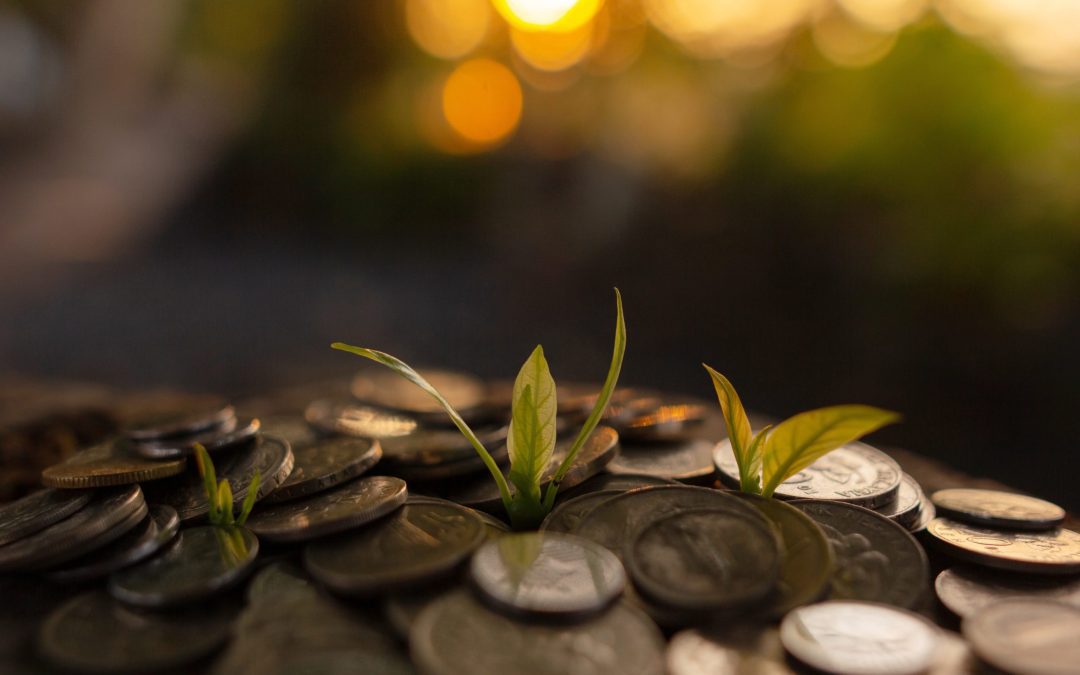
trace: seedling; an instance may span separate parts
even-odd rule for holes
[[[594,406],[567,454],[542,495],[541,478],[551,462],[556,440],[556,388],[541,346],[537,346],[520,369],[513,387],[511,422],[507,442],[510,459],[509,485],[495,461],[467,424],[444,397],[416,371],[399,359],[383,352],[336,342],[331,347],[375,361],[390,368],[432,396],[446,412],[454,424],[472,445],[497,484],[504,507],[514,527],[518,529],[536,528],[551,510],[560,484],[580,450],[598,424],[606,408],[619,377],[626,345],[626,333],[620,292],[615,288],[617,314],[613,353],[606,379]]]
[[[257,470],[250,483],[239,516],[234,517],[234,506],[232,490],[227,480],[216,481],[216,475],[213,463],[208,453],[203,445],[195,443],[195,458],[209,506],[208,519],[211,524],[222,527],[240,526],[244,525],[254,505],[261,480],[261,473]]]
[[[821,408],[797,414],[773,427],[769,424],[754,435],[740,399],[733,385],[721,374],[707,365],[703,364],[712,379],[727,426],[730,443],[740,472],[740,489],[745,492],[771,497],[779,485],[829,452],[889,424],[896,422],[901,417],[896,413],[865,405],[844,405]]]

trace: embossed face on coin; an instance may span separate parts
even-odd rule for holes
[[[1080,608],[1048,600],[1008,599],[985,608],[963,621],[962,632],[980,658],[994,666],[1007,672],[1046,675],[1064,675],[1076,673],[1080,658]]]
[[[936,518],[927,527],[927,532],[932,538],[933,543],[956,557],[990,567],[1014,571],[1053,574],[1068,574],[1080,572],[1080,534],[1061,528],[1045,532],[1027,532],[998,530],[978,527],[943,518]]]
[[[931,497],[941,516],[982,526],[1030,530],[1046,530],[1054,528],[1062,522],[1066,515],[1064,509],[1050,502],[1033,497],[993,490],[956,488],[936,491]]]

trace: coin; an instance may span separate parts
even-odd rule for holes
[[[984,608],[963,621],[962,632],[979,658],[1006,672],[1036,675],[1074,675],[1080,671],[1080,608],[1055,601],[1036,599],[1007,599]]]
[[[428,586],[416,591],[392,593],[386,596],[383,606],[384,613],[395,633],[402,640],[407,642],[412,627],[425,609],[445,595],[458,589],[458,584],[443,584],[434,587]]]
[[[677,481],[641,474],[620,474],[601,472],[572,488],[560,491],[557,500],[568,500],[587,493],[605,490],[613,490],[624,491],[640,487],[663,485],[676,485]]]
[[[622,675],[662,675],[664,668],[663,658],[664,640],[657,627],[640,611],[621,603],[589,621],[568,626],[510,621],[498,613],[488,609],[464,591],[457,591],[442,598],[424,610],[410,632],[410,651],[419,670],[427,675],[503,675],[507,673],[527,673],[531,675],[578,673],[618,673]]]
[[[611,552],[595,543],[569,534],[550,532],[521,532],[507,535],[483,545],[472,556],[469,568],[470,579],[486,601],[507,614],[551,618],[557,617],[578,619],[604,610],[619,597],[625,584],[625,575],[622,564]]]
[[[190,664],[214,652],[229,638],[229,625],[236,611],[222,603],[201,605],[196,609],[178,612],[147,612],[124,606],[101,591],[91,591],[75,597],[55,610],[40,627],[37,650],[45,660],[57,667],[86,672],[135,673],[161,672]]]
[[[412,433],[382,439],[384,458],[388,465],[424,466],[441,465],[448,462],[472,460],[479,460],[478,455],[468,439],[456,429],[440,429],[418,428]],[[508,430],[507,426],[477,428],[474,433],[480,441],[489,451],[505,443]]]
[[[795,609],[784,618],[780,628],[780,638],[787,651],[800,661],[821,671],[840,674],[879,675],[910,675],[923,672],[932,664],[939,641],[939,631],[933,624],[915,613],[876,603],[848,601],[830,601]]]
[[[966,561],[990,567],[1013,571],[1046,574],[1070,574],[1080,572],[1080,534],[1070,530],[1061,528],[1045,532],[1006,531],[974,526],[943,518],[936,518],[926,527],[932,543],[951,555]]]
[[[666,654],[667,675],[733,675],[741,673],[751,673],[755,675],[793,675],[795,671],[787,666],[778,630],[773,628],[745,627],[732,626],[722,631],[711,631],[699,629],[687,629],[675,634],[669,642]]]
[[[398,374],[388,370],[372,370],[359,373],[351,382],[351,392],[358,400],[368,402],[390,410],[397,410],[439,422],[447,422],[448,418],[440,403],[429,394]],[[486,392],[483,382],[472,375],[442,370],[425,369],[418,371],[451,405],[468,420],[477,409],[482,409],[485,402]]]
[[[110,440],[79,452],[60,463],[47,468],[42,472],[42,481],[47,487],[66,488],[82,488],[121,485],[151,481],[180,474],[185,468],[186,460],[182,458],[162,461],[150,460],[128,452],[121,443]]]
[[[921,506],[918,520],[908,528],[911,533],[919,535],[925,532],[927,527],[936,517],[936,509],[933,504],[920,489],[920,502]]]
[[[322,492],[308,498],[259,509],[251,515],[246,525],[260,537],[272,542],[292,542],[305,541],[355,528],[382,517],[400,507],[406,501],[407,491],[405,482],[395,477],[373,476],[356,479],[333,490]]]
[[[131,442],[131,447],[135,453],[150,459],[168,459],[193,455],[195,451],[195,445],[200,444],[209,452],[213,452],[251,441],[261,428],[259,419],[251,419],[241,425],[234,418],[222,426],[190,436],[141,442]]]
[[[363,474],[378,462],[383,453],[377,440],[342,437],[321,440],[306,446],[293,449],[294,464],[291,474],[264,500],[268,503],[278,503],[309,496],[323,491]]]
[[[42,489],[11,503],[0,505],[0,546],[4,545],[39,531],[71,515],[86,505],[93,495],[92,491]]]
[[[305,408],[304,417],[311,426],[326,434],[340,434],[365,438],[384,439],[411,434],[420,427],[415,418],[401,414],[358,404],[351,400],[329,399],[319,399],[311,403]]]
[[[447,577],[485,540],[485,528],[482,521],[468,510],[453,504],[438,504],[424,501],[408,504],[387,517],[360,529],[309,543],[303,553],[304,565],[311,575],[334,591],[349,595],[365,596],[405,588]]]
[[[623,446],[618,456],[608,465],[607,470],[612,473],[643,474],[665,479],[707,484],[712,482],[715,471],[712,454],[714,443],[703,438],[673,445]]]
[[[847,503],[823,500],[800,500],[791,503],[821,525],[832,547],[837,562],[831,583],[830,598],[837,600],[866,600],[908,608],[918,606],[929,584],[929,567],[925,552],[915,539],[902,527],[876,512]]]
[[[294,461],[290,446],[282,439],[263,433],[256,445],[227,450],[213,459],[218,480],[228,480],[233,491],[235,503],[242,503],[255,473],[259,472],[261,477],[256,500],[262,500],[276,489],[291,473]],[[183,523],[207,515],[209,508],[202,479],[196,471],[190,471],[169,481],[161,481],[146,486],[147,497],[151,502],[168,504],[176,510]]]
[[[171,546],[161,554],[145,562],[113,574],[108,581],[109,594],[128,604],[151,608],[169,607],[201,601],[237,584],[250,573],[259,549],[259,542],[251,532],[241,527],[228,528],[211,526],[183,529]]]
[[[803,498],[826,499],[851,503],[869,508],[875,508],[889,503],[895,496],[899,488],[902,473],[898,464],[883,452],[862,443],[850,443],[830,452],[778,486],[774,495],[783,498]],[[734,487],[738,485],[738,468],[728,438],[715,445],[713,458],[723,480]]]
[[[140,520],[145,514],[146,504],[139,486],[133,485],[98,491],[87,505],[67,518],[25,537],[0,547],[0,572],[13,571],[27,571],[61,564],[108,543],[124,534],[123,524],[137,516]]]
[[[283,560],[270,563],[254,574],[248,586],[246,595],[249,605],[273,604],[279,602],[283,599],[298,595],[306,596],[318,592],[315,583],[299,565],[291,560]]]
[[[179,519],[174,509],[164,505],[154,505],[149,508],[149,513],[133,528],[111,543],[66,564],[60,568],[49,571],[46,576],[53,581],[63,583],[77,583],[101,578],[149,557],[166,545],[176,536],[179,526]]]
[[[596,505],[614,496],[623,494],[624,490],[603,490],[587,493],[558,504],[548,515],[541,524],[540,531],[573,533],[584,518]]]
[[[1042,531],[1052,529],[1062,523],[1066,515],[1064,509],[1050,502],[1030,496],[994,490],[955,488],[935,491],[931,498],[941,516],[979,526]]]
[[[656,518],[642,527],[628,544],[623,557],[636,588],[644,595],[665,606],[692,611],[705,610],[723,610],[746,606],[771,592],[778,577],[780,566],[779,540],[773,530],[758,517],[727,509],[691,509]]]
[[[619,427],[620,436],[625,442],[640,443],[650,443],[680,441],[688,439],[702,427],[707,416],[706,408],[701,405],[689,403],[665,403],[634,417]]]
[[[125,435],[132,440],[141,441],[153,440],[199,433],[221,425],[236,416],[233,407],[212,398],[196,406],[161,411],[148,414],[128,422],[123,430]]]
[[[935,582],[936,593],[944,605],[961,618],[971,616],[986,607],[1002,600],[1015,598],[1055,600],[1080,607],[1080,578],[1036,577],[998,572],[972,567],[960,566],[947,569],[940,573]]]
[[[381,468],[387,473],[391,473],[410,481],[442,481],[454,478],[462,478],[475,474],[487,472],[487,466],[470,444],[467,449],[467,454],[463,453],[463,458],[444,461],[437,463],[405,463],[393,461],[384,461]],[[496,445],[485,444],[492,459],[498,464],[506,464],[509,460],[508,448],[502,441]]]
[[[733,494],[758,509],[775,527],[780,538],[782,555],[779,577],[773,593],[756,613],[772,617],[781,617],[792,609],[820,599],[827,593],[835,566],[835,559],[830,543],[821,527],[797,508],[781,501],[750,494],[738,492]]]
[[[922,492],[920,487],[910,475],[904,473],[895,499],[891,502],[875,509],[880,513],[901,525],[909,530],[918,524],[922,506]]]

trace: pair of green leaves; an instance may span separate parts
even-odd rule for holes
[[[203,444],[195,443],[195,458],[209,506],[208,519],[212,525],[227,527],[244,525],[254,505],[261,480],[261,473],[257,470],[248,488],[239,516],[235,516],[233,494],[231,487],[227,480],[217,482],[215,469],[211,459]]]
[[[514,382],[511,422],[507,441],[511,464],[509,484],[495,461],[467,424],[442,395],[416,371],[399,359],[383,352],[336,342],[331,347],[375,361],[390,368],[432,396],[448,414],[451,420],[474,448],[498,485],[501,498],[513,525],[520,529],[537,527],[552,507],[560,484],[580,450],[598,424],[608,404],[620,374],[626,345],[626,334],[621,295],[615,288],[617,315],[612,359],[605,381],[594,406],[563,461],[556,470],[545,492],[541,495],[543,478],[552,460],[556,439],[557,398],[555,385],[541,346],[537,346],[522,366]]]
[[[703,364],[712,379],[727,426],[731,446],[739,469],[741,490],[770,497],[779,485],[829,452],[899,419],[896,413],[865,405],[847,405],[827,407],[800,413],[772,427],[767,426],[754,434],[740,399],[733,385],[721,374],[707,365]]]

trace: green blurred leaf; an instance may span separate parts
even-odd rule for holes
[[[218,490],[219,520],[216,524],[230,526],[234,524],[233,501],[233,497],[231,487],[227,480],[222,480],[219,485]]]
[[[531,501],[540,501],[540,481],[551,460],[556,440],[556,417],[557,409],[555,385],[541,346],[537,346],[522,366],[515,380],[513,394],[512,415],[507,442],[511,465],[509,477],[521,496]]]
[[[204,446],[199,443],[194,444],[195,456],[198,470],[203,481],[203,487],[208,503],[208,520],[212,523],[217,523],[220,517],[220,509],[218,498],[218,492],[215,469],[212,461]]]
[[[257,470],[249,485],[242,507],[241,512],[236,521],[236,525],[244,525],[250,514],[256,501],[258,490],[261,484],[261,472]]]
[[[751,427],[740,398],[731,382],[720,373],[706,364],[702,364],[711,377],[724,417],[731,445],[740,473],[740,487],[744,492],[761,493],[760,477],[762,462],[762,436],[752,437]]]

